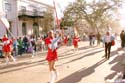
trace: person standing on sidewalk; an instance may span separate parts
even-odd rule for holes
[[[0,39],[0,58],[4,58],[3,53],[2,51],[3,47],[2,39]]]
[[[27,53],[28,51],[28,43],[29,41],[27,36],[24,36],[23,40],[24,52]]]
[[[18,55],[18,45],[19,45],[17,41],[17,38],[12,37],[14,38],[12,38],[13,44],[13,53],[12,53],[14,57]]]
[[[32,59],[36,54],[36,40],[34,34],[32,37],[31,35],[30,42],[32,50]]]
[[[23,42],[21,37],[19,37],[18,41],[17,39],[18,45],[18,53],[21,57],[24,51],[23,48]]]
[[[120,34],[121,43],[121,47],[124,48],[125,46],[125,31],[123,29],[122,32]]]
[[[93,37],[92,39],[92,33],[90,33],[89,38],[90,46],[94,45],[93,44],[92,41]]]
[[[50,76],[51,74],[50,81],[49,83],[54,83],[57,78],[57,70],[55,68],[55,62],[57,59],[58,58],[57,53],[57,48],[58,48],[57,44],[60,39],[61,34],[60,36],[59,34],[59,36],[55,38],[54,35],[53,31],[49,31],[48,34],[48,36],[45,40],[45,42],[48,48],[48,51],[46,59],[48,61],[50,73],[51,73]]]
[[[12,40],[11,40],[6,36],[8,35],[4,35],[3,39],[2,37],[3,46],[3,50],[4,56],[6,60],[6,64],[9,64],[9,58],[10,58],[15,62],[16,61],[14,57],[11,55],[12,49],[12,43],[13,45]]]
[[[110,54],[111,50],[112,42],[114,39],[114,37],[109,33],[111,32],[106,32],[106,35],[104,36],[105,48],[105,58],[108,59],[110,58]]]

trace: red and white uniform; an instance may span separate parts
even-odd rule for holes
[[[11,52],[11,49],[12,41],[5,37],[3,39],[2,37],[3,47],[3,52]]]
[[[48,51],[47,55],[46,60],[50,61],[57,60],[57,48],[53,50],[52,49],[52,44],[53,38],[49,37],[45,39],[45,42],[48,47]]]
[[[80,40],[80,38],[78,37],[74,37],[73,40],[73,45],[76,47],[78,47],[78,43]]]
[[[67,44],[68,40],[67,36],[64,36],[64,40],[63,41],[65,45]]]

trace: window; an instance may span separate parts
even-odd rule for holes
[[[33,9],[34,14],[36,17],[38,13],[37,9]]]
[[[26,10],[26,7],[25,6],[21,6],[21,10]]]
[[[9,12],[10,10],[11,12],[11,4],[9,3],[5,3],[5,11]]]
[[[23,35],[27,35],[26,23],[24,23],[26,22],[22,23],[22,33]]]
[[[37,38],[39,35],[39,28],[38,23],[34,23],[33,26],[33,36],[34,34]]]
[[[24,15],[26,12],[26,7],[25,6],[21,6],[21,10]]]

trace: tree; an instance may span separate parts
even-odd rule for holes
[[[47,33],[50,29],[53,29],[53,23],[54,17],[53,19],[53,14],[48,12],[44,12],[44,19],[41,21],[43,21],[43,25],[44,29],[43,27],[43,32]]]
[[[93,1],[88,3],[87,1],[83,0],[76,0],[78,1],[74,3],[69,5],[65,11],[64,14],[64,20],[62,21],[67,21],[71,20],[75,23],[73,24],[80,23],[77,21],[84,19],[88,24],[90,28],[91,26],[91,29],[97,32],[99,32],[99,27],[105,26],[106,28],[108,24],[109,25],[111,25],[106,22],[109,20],[110,18],[110,20],[114,18],[113,15],[114,17],[117,13],[116,14],[117,9],[121,6],[121,0],[93,0]]]

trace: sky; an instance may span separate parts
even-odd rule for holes
[[[58,13],[58,18],[64,17],[63,16],[63,12],[61,12],[65,10],[63,9],[67,8],[65,7],[69,5],[68,4],[76,1],[77,0],[54,0],[56,5],[57,15]],[[53,0],[40,0],[38,1],[42,1],[42,2],[53,6]]]
[[[64,8],[71,2],[77,1],[75,0],[54,0],[56,2],[54,3],[60,4],[60,6]],[[40,0],[38,1],[42,1],[44,3],[51,5],[53,5],[53,0]]]

